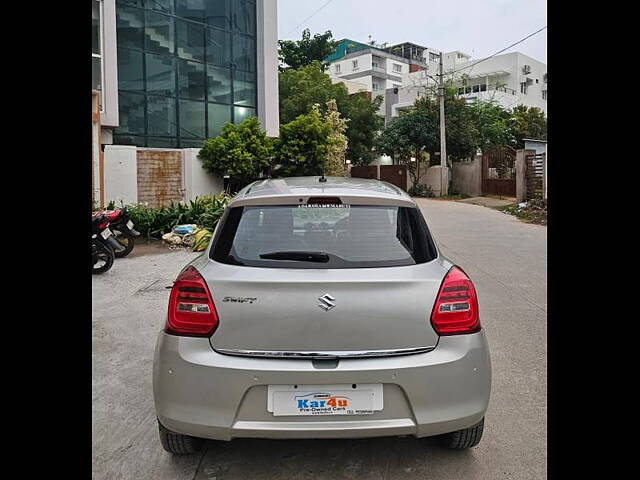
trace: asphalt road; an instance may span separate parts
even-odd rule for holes
[[[466,271],[475,283],[479,296],[481,317],[491,348],[493,373],[492,396],[486,419],[484,436],[480,445],[467,451],[448,451],[432,439],[390,438],[351,440],[317,440],[288,441],[239,439],[224,443],[209,442],[204,452],[196,456],[175,458],[163,451],[158,438],[153,404],[151,372],[156,335],[163,325],[169,286],[183,265],[197,254],[155,246],[139,245],[128,258],[117,259],[112,270],[93,279],[93,479],[193,479],[197,480],[260,479],[546,479],[546,227],[527,224],[500,212],[481,206],[445,201],[420,199],[419,204],[442,252]]]

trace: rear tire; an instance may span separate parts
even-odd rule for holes
[[[134,236],[127,230],[124,231],[114,227],[112,229],[113,233],[118,241],[125,247],[125,250],[119,252],[115,251],[115,258],[121,258],[127,256],[133,250],[134,246]]]
[[[454,449],[465,449],[473,447],[479,444],[483,434],[484,418],[475,425],[471,427],[446,434],[441,437],[444,444],[447,448]]]
[[[115,255],[113,249],[108,245],[98,241],[94,242],[98,253],[99,261],[104,261],[105,263],[99,267],[93,266],[92,274],[101,274],[107,271],[111,268],[113,264],[115,259]]]
[[[187,455],[196,453],[202,449],[204,443],[203,439],[180,434],[171,431],[167,429],[158,422],[160,440],[164,450],[174,455]]]

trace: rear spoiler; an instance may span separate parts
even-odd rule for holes
[[[229,203],[228,207],[235,207],[255,205],[261,206],[278,205],[300,205],[307,204],[309,199],[323,195],[276,194],[252,197],[238,196]],[[404,207],[416,207],[416,203],[408,196],[404,197],[379,195],[374,196],[346,194],[348,195],[337,195],[333,194],[332,197],[337,197],[345,205],[395,206]]]

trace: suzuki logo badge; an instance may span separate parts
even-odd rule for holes
[[[334,297],[327,293],[317,299],[321,302],[317,305],[321,308],[326,311],[328,311],[336,306]]]

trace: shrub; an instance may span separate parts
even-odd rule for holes
[[[187,204],[177,203],[172,203],[168,206],[160,208],[152,208],[145,205],[131,205],[127,207],[135,227],[143,236],[159,238],[164,234],[170,232],[176,225],[185,224],[196,224],[200,227],[213,230],[222,214],[226,205],[233,197],[225,192],[216,195],[207,195],[199,197]]]
[[[432,190],[430,186],[424,185],[425,184],[416,183],[408,190],[409,196],[424,197],[431,198],[436,197]]]
[[[226,123],[220,135],[205,141],[203,146],[199,153],[199,157],[205,169],[221,176],[229,175],[231,184],[237,187],[252,182],[268,171],[273,153],[273,142],[261,128],[259,120],[254,116],[238,124]]]

